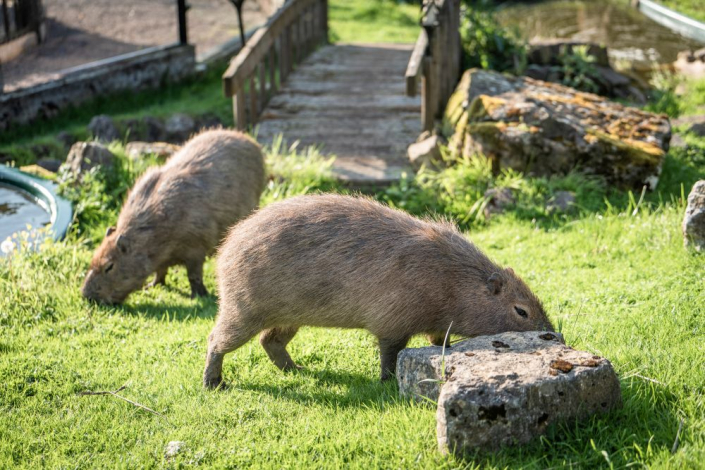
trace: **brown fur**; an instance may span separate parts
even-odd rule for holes
[[[420,220],[367,199],[332,195],[296,197],[264,208],[232,229],[219,249],[217,264],[220,304],[216,324],[209,338],[204,380],[206,388],[220,384],[223,355],[240,347],[260,331],[260,342],[270,358],[281,369],[297,368],[285,348],[300,326],[364,328],[379,338],[383,381],[394,372],[397,354],[414,334],[425,333],[440,345],[452,322],[451,333],[467,336],[491,334],[507,331],[554,330],[539,301],[511,269],[503,269],[492,262],[450,224]],[[529,317],[521,317],[515,307],[523,309]]]
[[[252,140],[239,132],[221,129],[206,131],[193,138],[163,166],[151,169],[136,182],[122,208],[116,228],[109,229],[104,240],[95,253],[82,288],[83,295],[90,299],[108,303],[121,303],[132,292],[141,288],[150,274],[157,273],[152,284],[164,283],[168,268],[175,265],[184,265],[187,269],[192,296],[207,294],[202,278],[203,264],[207,255],[213,252],[229,227],[256,209],[265,181],[264,162],[260,147]]]

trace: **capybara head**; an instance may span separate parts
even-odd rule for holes
[[[555,331],[545,312],[541,302],[511,268],[506,268],[491,273],[486,277],[485,288],[477,292],[468,292],[468,301],[464,304],[473,309],[478,309],[484,312],[469,312],[459,321],[469,323],[466,325],[459,325],[459,330],[472,331],[473,335],[492,334],[504,331],[533,331],[538,330]]]
[[[127,235],[117,233],[115,227],[110,227],[100,247],[96,250],[82,287],[82,295],[88,299],[108,304],[122,303],[130,293],[141,288],[150,272],[145,257],[139,254],[137,244]]]

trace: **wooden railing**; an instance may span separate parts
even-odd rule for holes
[[[458,81],[461,70],[460,18],[460,0],[424,0],[421,24],[423,28],[414,48],[406,72],[406,92],[408,96],[416,96],[421,80],[422,96],[422,122],[423,130],[434,130],[436,120],[441,119],[445,107]]]
[[[41,0],[2,0],[0,12],[2,27],[0,34],[0,45],[9,42],[27,33],[34,32],[36,35],[38,43],[42,41],[41,25],[44,13]]]
[[[224,94],[228,97],[232,97],[235,122],[237,129],[245,129],[256,124],[263,109],[294,68],[306,58],[318,45],[327,42],[328,34],[328,9],[327,0],[288,0],[269,20],[266,25],[259,29],[249,40],[245,46],[231,62],[223,77]]]

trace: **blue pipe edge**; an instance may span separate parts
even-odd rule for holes
[[[38,204],[48,211],[50,216],[50,229],[52,238],[56,241],[62,240],[66,235],[73,218],[73,212],[71,204],[63,198],[57,195],[56,191],[57,185],[52,182],[4,165],[0,165],[0,182],[18,187],[33,196]]]

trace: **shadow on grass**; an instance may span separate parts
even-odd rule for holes
[[[263,382],[242,381],[231,385],[231,391],[244,390],[265,393],[275,398],[280,398],[301,403],[317,403],[338,408],[362,407],[367,406],[406,402],[399,397],[396,379],[382,382],[377,378],[371,378],[367,375],[353,372],[327,369],[313,369],[305,366],[304,369],[285,373],[302,377],[308,383],[274,384]],[[338,391],[341,385],[345,386],[344,392]],[[315,382],[312,388],[310,381]]]
[[[166,302],[161,302],[156,299],[141,299],[135,303],[129,303],[118,306],[111,307],[116,313],[153,319],[173,321],[187,321],[194,318],[205,319],[214,319],[217,312],[217,299],[215,295],[211,294],[207,296],[191,300],[188,294],[184,294],[184,303]],[[176,288],[168,288],[161,287],[162,289],[175,291],[181,293],[181,290]]]

